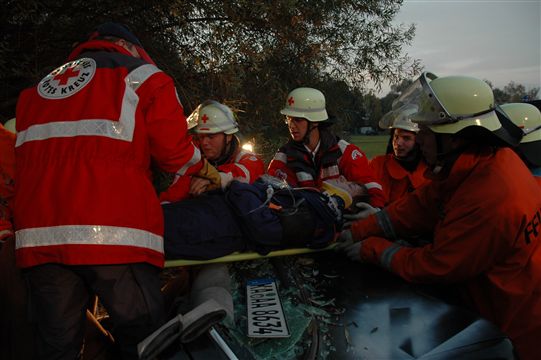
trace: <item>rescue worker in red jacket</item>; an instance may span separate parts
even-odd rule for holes
[[[286,116],[286,122],[292,139],[279,149],[270,163],[267,170],[268,174],[284,180],[294,187],[313,187],[320,188],[323,181],[338,178],[342,175],[349,181],[356,182],[366,187],[370,196],[370,204],[375,207],[384,207],[385,199],[381,184],[368,164],[367,157],[358,147],[343,140],[334,135],[328,128],[330,124],[323,93],[317,89],[302,87],[290,92],[281,113]]]
[[[388,204],[411,192],[430,181],[424,177],[424,173],[427,168],[415,139],[419,129],[418,125],[414,123],[407,116],[394,119],[390,127],[391,129],[391,142],[387,154],[377,156],[370,160],[369,165],[374,171],[377,178],[381,180],[384,193]]]
[[[163,214],[151,181],[150,162],[164,171],[210,178],[214,187],[220,187],[218,173],[203,159],[187,133],[185,120],[172,78],[156,67],[135,36],[122,24],[106,23],[97,27],[88,39],[74,48],[66,63],[54,70],[33,87],[22,92],[17,105],[17,129],[14,221],[16,230],[16,253],[18,266],[24,268],[30,288],[30,301],[37,326],[37,359],[77,358],[83,344],[85,313],[91,295],[97,294],[107,310],[113,323],[112,332],[124,358],[136,358],[136,344],[165,321],[159,274],[164,263],[163,246]]]
[[[15,239],[13,231],[12,217],[13,209],[15,167],[15,145],[16,141],[15,128],[15,117],[6,122],[3,127],[0,123],[0,320],[0,359],[33,359],[33,327],[27,316],[27,289],[21,271],[15,264]]]
[[[523,136],[519,145],[514,148],[519,155],[531,171],[540,186],[541,186],[541,113],[537,107],[528,103],[508,103],[500,106],[514,124],[523,130]]]
[[[541,334],[541,191],[527,168],[514,151],[506,147],[498,147],[505,136],[502,126],[494,109],[494,99],[490,87],[482,80],[460,76],[438,77],[425,72],[396,102],[395,113],[416,109],[411,118],[421,126],[417,139],[431,172],[433,181],[367,218],[352,224],[351,228],[340,235],[342,240],[355,240],[345,248],[349,257],[369,263],[378,264],[411,282],[457,284],[464,296],[478,313],[498,325],[512,340],[516,351],[521,359],[533,359],[538,357],[538,344]],[[433,230],[433,243],[420,247],[407,247],[392,241],[398,236]]]
[[[14,152],[16,135],[7,129],[0,123],[0,244],[9,237],[13,236],[12,217],[11,210],[14,192],[15,156]]]
[[[262,159],[252,152],[241,147],[239,138],[235,135],[240,131],[233,112],[229,107],[213,100],[208,100],[200,104],[197,108],[188,118],[188,128],[191,123],[195,123],[194,133],[203,156],[219,171],[222,189],[226,188],[232,180],[248,183],[252,183],[265,172],[265,165]],[[163,193],[159,195],[162,202],[168,202],[177,201],[188,197],[190,193],[194,195],[202,193],[208,184],[208,179],[197,177],[185,178],[179,179]]]

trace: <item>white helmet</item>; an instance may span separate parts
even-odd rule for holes
[[[383,129],[401,129],[412,132],[417,133],[420,131],[418,124],[411,121],[411,112],[407,114],[407,112],[395,114],[391,111],[382,118],[379,123],[379,127]],[[388,117],[393,117],[390,119],[386,118]]]
[[[326,109],[325,98],[322,92],[313,88],[302,87],[293,90],[288,95],[285,106],[280,112],[284,115],[294,117],[303,118],[313,122],[320,122],[328,119],[328,115]]]
[[[238,124],[233,113],[230,108],[214,100],[207,100],[198,106],[198,107],[190,117],[193,115],[197,118],[197,125],[195,128],[194,132],[198,134],[214,134],[218,133],[233,134],[239,131]]]
[[[4,128],[9,131],[13,133],[16,133],[16,119],[14,118],[7,120],[4,125]]]

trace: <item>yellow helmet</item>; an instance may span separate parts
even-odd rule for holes
[[[285,107],[281,110],[281,114],[288,116],[295,117],[304,118],[312,122],[318,122],[325,121],[329,118],[326,109],[326,105],[325,98],[322,92],[314,88],[302,87],[293,90],[288,95],[286,100]]]
[[[464,76],[449,76],[439,78],[431,73],[424,73],[419,79],[417,87],[419,94],[417,100],[417,112],[412,116],[412,120],[421,125],[427,125],[433,132],[454,134],[470,126],[480,126],[492,131],[502,128],[495,110],[495,103],[493,93],[489,85],[480,79]]]
[[[505,112],[508,118],[517,126],[522,129],[523,136],[519,146],[520,153],[532,164],[536,166],[541,166],[541,113],[536,106],[526,103],[508,103],[500,106],[501,110]]]
[[[233,113],[230,108],[214,100],[207,100],[198,106],[198,107],[189,118],[193,115],[197,120],[197,125],[195,128],[194,132],[198,134],[214,134],[218,133],[233,134],[239,131],[238,124]],[[191,119],[192,124],[195,119]]]
[[[537,141],[541,141],[541,113],[538,108],[533,105],[526,103],[510,103],[499,106],[507,115],[510,120],[523,131],[523,137],[520,143],[527,143]]]
[[[492,131],[502,128],[495,110],[495,104],[493,94],[488,84],[481,80],[475,78],[463,76],[450,76],[439,78],[430,72],[425,72],[393,102],[392,111],[387,118],[387,122],[396,119],[402,114],[410,115],[412,121],[420,125],[425,125],[435,132],[454,134],[469,126],[480,126]]]
[[[4,123],[4,128],[9,131],[13,133],[16,133],[16,119],[14,118],[10,118],[12,119],[7,120],[5,124]]]

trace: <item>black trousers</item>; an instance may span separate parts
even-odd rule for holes
[[[139,342],[164,323],[165,319],[158,268],[145,263],[135,264],[78,266],[68,266],[57,264],[46,264],[27,269],[25,273],[29,286],[30,318],[37,325],[36,354],[38,359],[77,359],[80,355],[85,331],[86,311],[89,307],[92,295],[97,295],[109,314],[113,324],[112,333],[124,359],[137,359],[136,347]]]

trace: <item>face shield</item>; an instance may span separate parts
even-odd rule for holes
[[[412,115],[417,112],[417,106],[403,106],[400,111],[391,111],[384,115],[378,124],[381,129],[389,129],[398,128],[410,131],[417,133],[420,130],[417,124],[411,121]]]
[[[489,108],[480,112],[470,114],[452,115],[445,107],[431,87],[430,82],[438,77],[430,72],[425,72],[396,99],[393,103],[391,112],[385,115],[380,122],[380,126],[385,127],[391,127],[395,119],[407,116],[415,123],[427,126],[436,125],[451,124],[465,119],[474,118],[491,112],[495,109]]]
[[[199,105],[186,119],[187,125],[187,129],[189,130],[197,126],[198,122]]]

